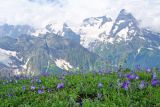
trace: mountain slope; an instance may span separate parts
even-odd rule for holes
[[[63,70],[67,70],[76,69],[82,66],[84,70],[93,68],[94,64],[97,62],[102,62],[100,58],[96,55],[90,52],[86,49],[82,47],[79,43],[77,43],[65,38],[52,33],[43,35],[39,36],[41,37],[37,37],[26,35],[22,35],[17,38],[17,39],[9,37],[0,37],[0,46],[1,50],[10,51],[8,52],[12,53],[7,56],[6,55],[6,60],[9,60],[5,64],[3,59],[0,60],[2,68],[3,70],[4,68],[8,70],[13,69],[13,65],[16,71],[12,72],[13,74],[17,73],[18,74],[22,73],[27,74],[33,75],[38,74],[41,72],[50,72],[59,73],[63,71]],[[8,65],[8,62],[13,63],[10,65]],[[15,51],[14,55],[11,54]],[[53,65],[55,69],[53,70]],[[54,70],[56,69],[60,69],[58,70]],[[7,42],[12,41],[9,43]],[[2,51],[0,51],[0,52],[4,52]],[[13,57],[12,59],[10,58]]]

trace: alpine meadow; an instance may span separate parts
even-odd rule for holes
[[[118,1],[114,0],[0,0],[0,107],[159,107],[160,105],[160,10],[160,1],[158,0],[150,1],[152,0],[124,0]]]

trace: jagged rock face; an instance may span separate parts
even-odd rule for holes
[[[80,35],[79,35],[72,31],[71,27],[70,29],[69,26],[66,24],[63,25],[62,35],[63,37],[68,39],[72,41],[80,44]]]
[[[139,33],[140,33],[140,28],[138,27],[138,23],[134,17],[133,17],[131,13],[127,13],[125,10],[121,10],[117,18],[114,23],[110,32],[111,37],[112,36],[114,36],[119,35],[117,34],[123,30],[123,29],[127,29],[128,32],[127,33],[128,35],[126,36],[130,35],[134,36],[135,35]]]
[[[99,17],[91,18],[87,18],[83,23],[83,29],[81,29],[82,34],[81,35],[81,44],[88,49],[93,52],[104,58],[113,65],[127,65],[128,67],[132,67],[137,64],[139,64],[145,67],[149,66],[150,67],[156,66],[160,66],[160,53],[159,55],[160,49],[160,35],[159,33],[155,33],[149,30],[142,28],[140,28],[138,22],[131,13],[127,13],[126,10],[121,10],[118,16],[115,21],[110,18],[106,18],[110,21],[105,21]],[[89,33],[93,28],[94,26],[94,32],[97,32],[93,34]],[[102,28],[98,26],[101,26],[101,22],[106,22],[102,24]],[[94,40],[92,36],[93,36],[94,34]]]

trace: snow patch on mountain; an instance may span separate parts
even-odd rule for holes
[[[44,28],[39,28],[41,29],[38,29],[30,35],[36,36],[43,35],[41,34],[45,34],[49,31],[48,30]]]
[[[5,50],[1,48],[0,49],[0,54],[1,58],[0,56],[0,62],[9,67],[12,62],[11,57],[16,57],[16,54],[18,54],[14,51]]]
[[[141,46],[138,50],[138,53],[136,54],[139,54],[142,48]]]
[[[27,66],[30,59],[29,57],[26,62],[22,67],[25,69],[29,68]]]
[[[121,25],[120,24],[125,22],[125,20],[119,20],[121,21],[117,22],[117,25]]]
[[[121,31],[117,33],[118,36],[126,41],[127,41],[128,36],[128,32],[129,28],[127,27],[121,30]]]
[[[145,38],[141,36],[139,36],[139,38],[145,40]]]
[[[117,24],[112,31],[113,33],[114,35],[118,29],[118,28]]]
[[[62,69],[67,70],[74,68],[73,67],[70,63],[63,59],[57,59],[55,62],[56,66],[57,66]]]
[[[1,48],[0,49],[1,54],[12,56],[16,56],[17,52],[15,51],[6,50]]]
[[[146,48],[149,50],[153,51],[155,49],[151,48]]]

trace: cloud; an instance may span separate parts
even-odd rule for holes
[[[1,2],[0,7],[0,23],[18,24],[29,24],[35,26],[40,26],[44,24],[49,23],[50,21],[58,19],[59,16],[59,20],[61,20],[61,16],[63,12],[61,11],[63,11],[60,5],[58,4],[53,3],[43,2],[43,4],[39,2],[32,2],[28,0],[2,0],[4,1],[0,1]]]
[[[114,18],[117,16],[119,11],[124,8],[130,12],[139,20],[140,20],[142,28],[143,27],[148,27],[155,31],[160,32],[160,11],[159,13],[160,7],[160,1],[158,0],[0,0],[0,22],[1,24],[5,23],[14,24],[29,24],[37,27],[45,25],[48,23],[61,23],[66,22],[70,24],[71,26],[75,26],[81,23],[84,18],[95,16],[100,16],[105,15],[110,16]]]

